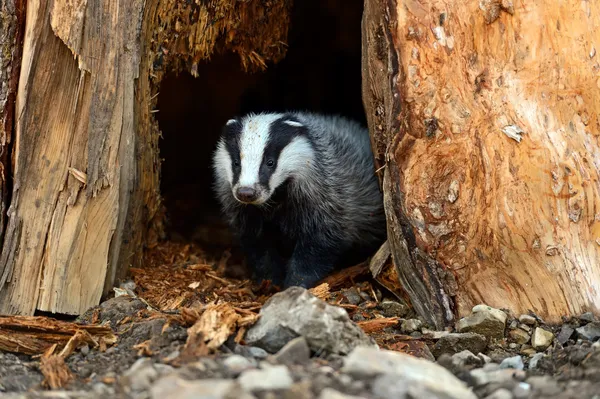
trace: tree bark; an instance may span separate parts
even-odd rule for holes
[[[240,56],[241,66],[247,69],[264,68],[267,61],[277,61],[284,56],[291,2],[237,2],[229,0],[208,0],[200,2],[173,0],[125,0],[103,1],[67,0],[29,0],[27,6],[22,62],[14,112],[4,112],[0,147],[5,150],[11,136],[5,118],[15,115],[14,181],[0,259],[0,313],[32,315],[37,310],[77,315],[100,302],[101,296],[126,274],[128,266],[142,263],[144,245],[152,236],[161,235],[162,223],[159,187],[158,126],[153,114],[160,80],[167,71],[186,69],[194,74],[198,64],[218,51],[234,51]],[[4,77],[10,54],[2,50],[0,68]],[[4,175],[2,179],[2,205],[6,196]],[[17,0],[2,3],[0,12]],[[1,36],[6,27],[3,14]],[[13,47],[13,39],[7,41],[9,50]],[[0,103],[4,111],[9,101]]]
[[[363,95],[376,158],[382,172],[391,253],[399,279],[418,313],[440,328],[468,313],[473,305],[483,303],[521,313],[531,310],[548,321],[559,321],[561,316],[600,310],[600,78],[600,63],[595,47],[600,45],[600,5],[590,1],[570,0],[558,3],[547,0],[520,2],[493,0],[461,2],[414,0],[366,0],[363,24]]]

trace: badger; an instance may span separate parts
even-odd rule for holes
[[[253,272],[253,280],[260,282],[267,280],[280,287],[300,286],[309,289],[333,271],[353,265],[365,260],[374,253],[385,240],[386,226],[381,193],[375,172],[368,130],[356,122],[343,117],[296,111],[283,113],[252,113],[226,121],[213,156],[214,188],[224,215],[239,243],[247,264]]]

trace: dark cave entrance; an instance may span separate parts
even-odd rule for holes
[[[167,211],[167,233],[171,240],[193,241],[210,248],[221,249],[231,247],[232,243],[227,227],[222,223],[219,207],[212,190],[213,177],[211,168],[212,154],[224,123],[231,117],[249,112],[299,110],[341,114],[366,124],[361,94],[361,24],[363,5],[362,0],[329,0],[325,1],[296,1],[293,7],[288,39],[288,49],[286,57],[276,65],[270,64],[264,73],[243,73],[237,54],[214,55],[210,61],[199,65],[197,79],[186,73],[166,75],[161,84],[156,116],[162,135],[160,142],[160,156],[163,161],[161,169],[161,191]]]

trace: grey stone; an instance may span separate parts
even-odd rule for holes
[[[485,305],[478,305],[473,308],[473,313],[457,322],[456,327],[457,331],[464,333],[471,332],[477,333],[483,335],[488,338],[497,339],[502,339],[504,336],[504,332],[506,324],[507,315],[503,312]]]
[[[488,344],[485,336],[475,333],[451,333],[439,339],[434,346],[432,352],[436,358],[445,353],[451,355],[465,350],[469,350],[472,352],[483,352]]]
[[[407,319],[409,320],[404,320],[401,325],[401,329],[403,333],[408,334],[410,334],[421,329],[423,323],[420,320],[416,319]]]
[[[533,389],[536,393],[538,397],[553,397],[558,394],[562,392],[562,388],[559,386],[558,382],[551,377],[546,375],[547,376],[534,376],[527,378],[526,382],[531,385]]]
[[[119,384],[125,392],[140,392],[149,389],[153,382],[159,377],[159,373],[154,367],[152,360],[149,358],[139,358],[119,379]]]
[[[513,395],[512,392],[507,389],[503,388],[502,388],[495,391],[491,394],[485,397],[484,399],[513,399]]]
[[[523,323],[524,324],[532,326],[536,324],[536,318],[530,315],[526,314],[523,314],[519,316],[519,322]]]
[[[216,379],[205,379],[193,381],[183,379],[176,375],[170,375],[157,380],[150,391],[152,399],[225,399],[229,393],[234,390],[235,386],[234,380]]]
[[[353,305],[357,305],[363,301],[363,300],[358,291],[356,288],[352,287],[353,288],[342,290],[342,295],[344,295],[348,301],[349,304]]]
[[[585,339],[592,341],[596,340],[596,339],[600,338],[600,322],[593,322],[581,327],[576,329],[579,337]]]
[[[343,394],[331,388],[326,388],[321,391],[321,392],[319,396],[319,399],[362,399],[365,397],[354,396]]]
[[[384,300],[379,304],[379,308],[381,309],[384,316],[389,317],[402,317],[406,316],[409,310],[408,306],[395,301],[389,300]]]
[[[484,360],[480,357],[476,356],[468,350],[465,350],[452,355],[452,364],[456,366],[462,367],[467,366],[481,366],[484,364]]]
[[[225,358],[223,361],[224,366],[230,371],[234,374],[237,375],[248,369],[252,369],[256,367],[256,363],[240,355],[233,354]]]
[[[347,354],[356,346],[371,346],[376,347],[375,341],[366,335],[362,329],[352,322],[344,309],[329,305],[311,294],[308,290],[298,287],[290,287],[285,291],[275,294],[263,305],[258,322],[247,332],[245,339],[248,344],[258,346],[272,353],[279,351],[286,343],[299,336],[305,337],[308,344],[312,351],[322,353]]]
[[[475,386],[481,386],[493,383],[498,384],[505,384],[509,382],[516,382],[524,380],[525,376],[525,372],[521,370],[505,369],[493,370],[487,370],[483,369],[475,369],[470,372],[473,382]]]
[[[533,348],[539,351],[543,351],[551,345],[555,335],[551,332],[544,329],[538,326],[534,331],[531,339],[531,343]]]
[[[522,329],[519,328],[512,330],[509,332],[509,336],[511,340],[520,345],[527,343],[530,339],[530,334],[525,331]]]
[[[241,345],[237,345],[234,349],[234,353],[241,355],[245,357],[250,357],[258,359],[265,359],[270,355],[263,349],[258,347],[252,346]]]
[[[283,365],[277,365],[268,367],[261,370],[249,370],[242,373],[238,379],[240,385],[244,391],[253,391],[274,390],[287,389],[294,383],[287,367]]]
[[[433,391],[429,388],[418,383],[409,384],[402,379],[399,379],[397,375],[389,373],[391,374],[384,374],[376,378],[372,385],[372,391],[378,399],[402,399],[417,398],[440,399],[450,399],[455,398],[452,393],[448,393],[438,391]]]
[[[398,352],[376,349],[368,347],[356,347],[344,360],[344,364],[341,371],[350,374],[357,378],[370,378],[382,375],[392,375],[392,377],[387,377],[390,383],[380,384],[381,390],[393,382],[397,386],[417,386],[433,395],[440,395],[432,397],[448,398],[475,399],[474,393],[470,391],[464,383],[443,367],[429,361]]]
[[[531,385],[525,382],[519,382],[513,389],[513,395],[515,399],[525,399],[530,397],[531,393]]]
[[[492,359],[488,356],[483,353],[479,352],[477,356],[482,360],[484,364],[486,364],[491,363]]]
[[[310,349],[306,340],[304,337],[299,337],[294,339],[289,342],[280,350],[272,357],[277,363],[286,364],[302,364],[308,362],[310,359]]]
[[[524,368],[524,364],[521,356],[517,355],[512,357],[506,358],[500,363],[500,368],[503,369],[514,369],[523,370]]]
[[[535,353],[537,354],[533,355],[529,361],[529,366],[527,367],[532,370],[537,368],[539,362],[544,356],[544,354],[542,353]]]
[[[575,330],[575,329],[570,326],[566,324],[563,324],[559,333],[557,337],[557,341],[562,345],[563,345],[570,339],[573,334]]]
[[[579,317],[580,320],[586,322],[593,322],[597,320],[592,312],[586,312],[582,314]]]

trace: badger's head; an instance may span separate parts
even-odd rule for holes
[[[227,181],[236,200],[241,203],[259,205],[266,203],[277,188],[289,179],[301,179],[307,177],[314,159],[314,150],[304,125],[291,115],[279,114],[251,114],[242,118],[229,120],[224,127],[221,139],[218,143],[213,164],[217,177]]]

